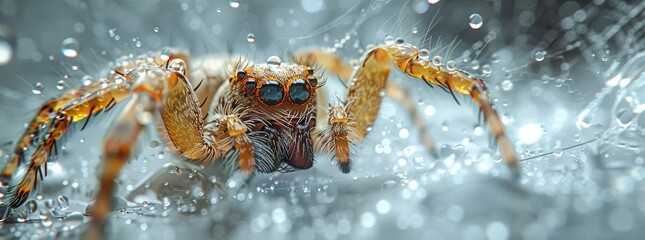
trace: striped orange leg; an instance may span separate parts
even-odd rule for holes
[[[423,79],[429,86],[436,85],[450,93],[455,97],[455,93],[470,95],[472,99],[480,108],[500,149],[503,158],[513,170],[517,171],[517,158],[511,145],[504,132],[503,126],[496,111],[492,107],[491,102],[486,91],[486,87],[483,81],[472,77],[466,72],[456,69],[450,70],[443,65],[437,66],[427,60],[419,57],[419,50],[414,46],[407,44],[392,44],[376,48],[368,53],[364,60],[362,65],[357,71],[350,86],[348,97],[345,102],[348,115],[357,123],[356,131],[361,140],[367,134],[367,130],[373,123],[377,115],[381,100],[381,92],[385,87],[386,81],[393,63],[403,72],[416,78]]]
[[[42,180],[47,174],[46,163],[52,151],[56,152],[57,142],[68,130],[71,124],[75,122],[84,121],[83,128],[86,127],[91,116],[112,106],[123,99],[123,95],[129,90],[123,85],[113,85],[103,90],[92,92],[88,96],[75,98],[76,95],[80,95],[84,92],[90,90],[92,86],[90,86],[85,89],[80,89],[69,92],[58,99],[51,101],[44,106],[23,135],[17,146],[16,152],[3,171],[3,177],[10,178],[19,166],[13,159],[22,158],[23,154],[22,149],[26,149],[29,144],[28,142],[32,134],[38,134],[33,130],[40,128],[41,125],[48,124],[48,128],[42,139],[38,141],[35,151],[31,156],[25,174],[17,186],[11,186],[7,198],[9,198],[8,204],[13,208],[20,206],[27,198],[37,184],[39,179]],[[49,111],[48,117],[43,116]],[[51,114],[56,117],[50,118]]]
[[[356,123],[343,118],[348,113],[341,113],[346,108],[339,106],[335,106],[328,110],[319,109],[318,113],[319,125],[330,125],[320,131],[314,132],[314,138],[318,151],[329,152],[334,152],[339,161],[341,168],[344,172],[348,172],[350,150],[349,146],[358,141],[362,138],[347,125]],[[294,54],[294,60],[299,64],[309,66],[320,66],[326,71],[337,75],[346,85],[350,78],[352,73],[352,67],[344,61],[336,54],[317,50],[312,50]],[[423,142],[430,154],[435,157],[438,157],[435,143],[432,137],[429,135],[423,120],[414,107],[414,102],[407,93],[405,89],[398,85],[390,84],[386,86],[386,94],[403,105],[419,131]],[[318,100],[320,106],[326,106],[327,101],[324,94],[317,94]],[[338,147],[332,147],[334,142],[338,142]],[[331,115],[325,115],[328,111]],[[330,113],[335,111],[335,115]],[[327,118],[327,123],[323,122]]]
[[[115,123],[111,126],[106,139],[103,144],[104,162],[102,173],[99,178],[99,187],[95,202],[92,211],[93,218],[88,233],[87,239],[101,239],[102,233],[102,228],[107,217],[112,208],[111,201],[113,191],[116,178],[131,156],[133,148],[136,144],[139,135],[144,126],[141,120],[142,114],[151,113],[154,109],[154,100],[150,95],[144,94],[136,94],[116,119]]]
[[[15,146],[13,155],[7,163],[0,174],[0,184],[7,185],[16,171],[24,161],[24,153],[27,148],[31,145],[34,140],[36,140],[42,125],[50,122],[50,115],[57,110],[52,106],[51,102],[47,102],[41,107],[36,116],[29,124],[27,128],[24,132]]]

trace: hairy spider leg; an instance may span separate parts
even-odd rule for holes
[[[43,175],[47,175],[46,163],[52,151],[56,152],[57,142],[68,130],[71,123],[78,122],[84,120],[83,128],[86,126],[91,116],[103,110],[111,108],[115,104],[123,99],[127,94],[127,90],[122,85],[114,84],[100,90],[99,84],[93,84],[89,86],[71,91],[57,99],[45,103],[37,115],[31,122],[27,129],[19,141],[12,157],[3,170],[2,178],[7,181],[12,177],[22,162],[14,159],[23,158],[24,150],[29,146],[32,139],[36,139],[38,134],[37,131],[45,124],[49,125],[47,131],[39,141],[38,139],[35,145],[36,149],[29,159],[29,164],[25,173],[18,185],[10,187],[6,198],[10,198],[8,204],[13,208],[20,206],[27,198],[38,182],[38,178],[43,179]],[[44,166],[44,170],[40,167]]]
[[[85,238],[90,239],[101,239],[103,235],[103,229],[104,223],[108,215],[112,208],[112,192],[114,188],[115,180],[124,166],[125,166],[133,151],[133,147],[138,140],[140,133],[144,126],[141,121],[136,118],[143,112],[151,112],[155,106],[153,97],[146,94],[135,94],[132,99],[119,115],[113,125],[111,126],[107,136],[103,143],[103,166],[102,173],[99,178],[99,189],[94,204],[91,209],[92,221],[86,234]]]
[[[167,63],[158,66],[148,65],[145,70],[149,73],[137,80],[116,70],[122,81],[128,81],[127,85],[111,79],[107,87],[90,87],[73,90],[81,93],[82,97],[69,97],[77,95],[69,93],[58,99],[61,103],[67,97],[75,100],[70,100],[56,111],[56,117],[50,120],[50,126],[46,135],[39,143],[25,174],[18,185],[11,187],[7,197],[9,206],[13,208],[19,207],[27,198],[38,182],[38,178],[43,179],[42,171],[40,167],[46,163],[48,154],[54,146],[56,140],[66,133],[70,124],[84,119],[88,120],[90,116],[102,110],[111,108],[116,102],[145,93],[154,98],[159,115],[157,125],[160,135],[165,138],[168,148],[188,159],[199,162],[205,162],[219,158],[223,152],[234,147],[239,151],[240,159],[240,169],[250,175],[254,166],[252,143],[246,133],[248,129],[236,116],[226,116],[220,120],[219,128],[223,130],[220,135],[211,129],[204,129],[204,122],[197,97],[184,73],[187,67],[182,55],[171,55]],[[109,194],[112,190],[109,183],[104,183],[114,177],[102,177],[97,202],[110,202]],[[113,161],[107,161],[106,168],[112,169],[107,176],[117,176],[120,169],[109,164]],[[137,121],[150,121],[151,116],[142,112],[137,117]],[[137,72],[136,68],[126,72]],[[132,147],[134,142],[127,142]],[[114,157],[108,153],[107,158]]]
[[[39,145],[40,131],[44,129],[48,123],[53,127],[56,116],[60,116],[60,112],[71,118],[71,122],[77,122],[85,119],[84,127],[86,126],[88,121],[86,118],[90,115],[112,107],[119,101],[122,100],[127,90],[119,89],[113,84],[106,88],[102,88],[101,84],[107,84],[107,82],[114,82],[116,78],[123,80],[123,75],[118,75],[118,70],[102,82],[97,81],[87,86],[72,90],[57,98],[50,100],[43,104],[36,115],[28,125],[15,146],[13,154],[11,158],[4,167],[0,176],[0,181],[7,183],[13,176],[16,171],[24,161],[24,153],[30,146]],[[86,94],[99,91],[100,90],[106,91],[104,95],[98,96],[92,93],[89,98]],[[52,144],[56,147],[55,138]]]
[[[362,65],[356,73],[350,86],[348,97],[345,103],[350,115],[356,118],[357,124],[357,131],[362,138],[367,132],[367,128],[372,125],[376,117],[381,98],[380,91],[383,89],[393,61],[400,70],[409,75],[444,88],[454,96],[455,92],[466,95],[470,95],[472,100],[476,103],[483,113],[491,132],[495,138],[503,159],[516,172],[518,167],[516,155],[505,133],[502,122],[493,107],[486,90],[486,86],[482,80],[470,76],[467,72],[457,69],[450,70],[442,65],[438,66],[419,57],[419,50],[414,46],[407,44],[391,44],[374,49],[368,53]]]
[[[414,102],[403,86],[391,82],[386,85],[385,82],[389,72],[389,67],[387,71],[380,74],[372,74],[377,76],[372,80],[377,84],[385,84],[385,89],[377,87],[371,90],[367,88],[368,95],[379,94],[374,100],[379,102],[365,103],[358,103],[360,104],[374,105],[363,110],[355,115],[365,114],[362,111],[371,112],[375,114],[380,106],[381,91],[384,90],[387,95],[393,99],[401,103],[415,124],[420,133],[423,143],[430,154],[435,157],[438,157],[435,142],[427,130],[423,119],[414,107]],[[345,154],[349,150],[344,141],[339,141],[338,149],[334,149],[332,142],[337,142],[337,140],[325,140],[327,138],[335,139],[344,136],[351,135],[349,143],[354,143],[359,141],[368,133],[351,130],[343,121],[342,114],[336,113],[332,120],[330,115],[319,114],[322,112],[332,112],[332,109],[325,111],[319,111],[318,120],[323,122],[326,118],[332,127],[331,129],[315,132],[314,137],[315,142],[318,142],[319,149],[324,152],[337,152],[336,156],[340,155],[342,156],[349,155],[349,153]],[[348,85],[352,72],[352,67],[341,59],[337,54],[319,50],[311,50],[294,54],[294,59],[297,63],[308,66],[319,66],[328,72],[338,75],[345,85]],[[364,77],[369,73],[358,73],[354,75]],[[348,120],[348,124],[356,125],[356,122]],[[334,108],[334,111],[339,111],[345,108]],[[324,94],[318,94],[319,98],[324,98]],[[327,102],[327,99],[323,99],[318,102]],[[343,158],[339,158],[341,164]],[[322,110],[323,105],[319,105]],[[374,121],[369,119],[365,121]]]

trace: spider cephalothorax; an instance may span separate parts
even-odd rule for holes
[[[321,87],[313,69],[306,66],[287,64],[282,64],[276,56],[264,64],[256,64],[239,70],[230,76],[229,85],[223,86],[215,97],[219,102],[216,106],[231,106],[227,109],[238,109],[233,111],[224,109],[220,111],[220,115],[236,115],[249,126],[249,130],[254,133],[258,148],[266,147],[265,154],[255,154],[256,169],[261,172],[288,171],[299,169],[307,169],[313,166],[314,158],[314,148],[310,132],[316,127],[316,90]]]

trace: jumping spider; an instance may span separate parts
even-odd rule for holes
[[[452,95],[459,94],[470,95],[481,111],[500,149],[502,157],[511,168],[517,171],[517,159],[506,135],[498,115],[492,107],[483,81],[473,77],[464,71],[428,61],[428,52],[402,42],[376,47],[367,53],[356,71],[335,54],[316,50],[297,53],[294,58],[296,64],[281,63],[280,58],[272,57],[264,64],[250,64],[242,60],[231,67],[226,57],[211,56],[200,59],[190,66],[188,56],[178,51],[169,51],[143,56],[134,61],[126,61],[97,82],[68,92],[43,104],[16,145],[12,156],[0,175],[5,185],[22,164],[27,170],[17,185],[11,187],[4,200],[12,209],[21,206],[35,187],[47,174],[47,160],[57,149],[57,142],[66,132],[72,123],[78,122],[85,128],[92,115],[109,110],[116,104],[126,102],[103,143],[104,165],[93,211],[92,228],[100,227],[109,213],[114,182],[132,152],[140,132],[147,126],[155,126],[169,150],[190,161],[206,163],[227,158],[238,164],[234,168],[248,177],[257,172],[289,171],[312,168],[315,152],[332,153],[343,174],[351,171],[352,146],[364,139],[375,120],[383,97],[387,94],[398,100],[408,98],[400,86],[386,81],[393,66],[416,79],[422,79],[429,87],[439,87]],[[323,87],[325,78],[313,67],[314,63],[348,82],[348,92],[344,102],[329,105],[323,94],[317,94]],[[436,150],[430,136],[424,135],[424,143],[431,154]],[[418,123],[419,131],[425,134],[424,126]],[[410,107],[411,114],[419,120],[414,110]],[[27,150],[32,154],[27,159]]]

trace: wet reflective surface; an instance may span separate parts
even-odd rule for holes
[[[217,165],[199,166],[186,163],[169,153],[152,130],[140,143],[138,152],[117,181],[116,208],[111,217],[108,238],[173,239],[187,238],[266,239],[638,239],[643,233],[641,226],[645,219],[645,129],[645,92],[643,22],[645,4],[639,1],[607,1],[546,3],[538,1],[357,1],[306,0],[275,3],[263,1],[154,1],[144,2],[78,1],[31,5],[11,0],[0,1],[0,116],[2,143],[16,140],[26,123],[44,100],[95,80],[120,61],[169,46],[189,49],[196,58],[208,53],[240,55],[261,61],[275,55],[287,63],[291,51],[319,47],[334,50],[358,67],[360,57],[374,45],[402,41],[427,49],[420,57],[450,68],[457,67],[483,79],[520,158],[521,175],[516,180],[490,143],[488,129],[478,124],[476,106],[461,96],[459,106],[449,94],[396,72],[390,79],[407,87],[431,134],[440,143],[439,158],[434,158],[425,150],[413,122],[397,101],[385,100],[372,131],[358,149],[354,171],[346,176],[329,162],[330,156],[318,155],[313,170],[259,175],[247,183],[226,177]],[[11,213],[0,226],[0,238],[66,238],[79,236],[90,219],[91,202],[96,192],[101,142],[114,114],[97,115],[86,130],[74,130],[60,150],[61,154],[48,164],[49,172],[38,195]],[[327,81],[331,97],[344,96],[344,87],[331,75]],[[11,144],[2,144],[0,163],[8,160]],[[0,204],[0,213],[8,212],[6,205]]]

